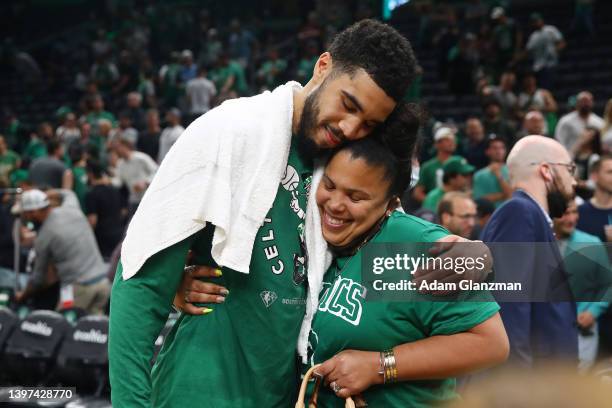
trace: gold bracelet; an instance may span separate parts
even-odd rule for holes
[[[383,360],[384,374],[384,383],[397,381],[398,374],[397,370],[395,357],[392,349],[382,351]]]

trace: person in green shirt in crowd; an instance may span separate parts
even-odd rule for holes
[[[491,13],[491,18],[493,21],[493,28],[491,33],[491,37],[494,59],[492,76],[496,82],[502,73],[509,65],[512,66],[520,58],[521,48],[523,44],[522,32],[513,19],[507,17],[506,12],[503,8],[498,6],[493,9]]]
[[[10,179],[11,173],[16,170],[20,167],[21,161],[19,155],[13,151],[8,149],[7,145],[6,140],[3,135],[0,135],[0,188],[7,187],[11,184]]]
[[[362,276],[362,252],[374,243],[430,243],[449,234],[444,228],[402,212],[394,211],[410,177],[406,177],[404,167],[410,173],[410,166],[405,166],[394,153],[398,150],[371,138],[350,143],[337,151],[328,163],[316,193],[316,200],[321,216],[322,234],[336,258],[325,275],[318,308],[310,332],[308,366],[323,363],[315,372],[323,377],[330,388],[319,388],[317,407],[344,407],[344,401],[340,397],[356,396],[370,407],[430,407],[454,398],[455,377],[504,362],[509,352],[509,343],[495,301],[469,301],[479,299],[493,299],[488,295],[463,293],[463,301],[450,302],[418,300],[407,294],[402,302],[385,293],[376,301],[371,300],[366,276]],[[394,356],[395,374],[389,376],[381,359],[383,350]],[[415,247],[411,256],[419,256]]]
[[[442,127],[437,129],[434,135],[434,144],[436,152],[436,156],[422,164],[420,169],[418,185],[414,188],[413,195],[418,202],[422,203],[428,193],[432,190],[442,185],[442,167],[445,162],[451,158],[460,156],[453,156],[457,147],[455,133],[450,127]]]
[[[68,155],[70,159],[73,178],[73,190],[79,201],[82,210],[85,210],[85,196],[88,190],[88,181],[86,167],[86,162],[87,158],[83,146],[75,143],[69,146],[68,151]]]
[[[507,151],[505,139],[495,136],[491,136],[487,141],[487,146],[485,152],[490,162],[488,166],[479,170],[474,174],[473,183],[473,195],[474,199],[484,198],[494,204],[496,208],[511,197],[513,190],[509,183],[509,172],[505,162]]]
[[[20,168],[13,171],[10,176],[10,186],[16,188],[22,188],[23,190],[24,185],[29,186],[29,172],[27,168],[29,164],[29,159],[27,159],[22,161],[22,165]]]
[[[237,62],[230,60],[229,54],[226,51],[221,53],[218,59],[216,67],[210,71],[210,77],[219,91],[218,99],[223,100],[246,95],[248,91],[244,70],[241,65]]]
[[[183,92],[183,86],[185,85],[180,83],[180,72],[181,68],[180,61],[180,53],[176,51],[172,51],[170,54],[170,62],[166,64],[160,69],[161,91],[161,96],[162,94],[166,106],[176,106]]]
[[[104,110],[104,101],[101,95],[97,94],[93,99],[92,104],[92,111],[86,115],[86,120],[91,126],[91,130],[92,134],[99,134],[99,123],[100,119],[105,119],[110,121],[114,128],[117,124],[115,116],[110,112]]]
[[[54,138],[53,126],[47,122],[43,122],[38,127],[36,133],[30,133],[29,141],[23,152],[22,157],[26,157],[33,161],[39,158],[47,156],[46,142]]]
[[[469,164],[466,159],[457,156],[450,159],[445,162],[442,168],[443,172],[443,183],[442,187],[438,187],[429,192],[423,202],[421,207],[437,213],[438,204],[446,192],[459,191],[465,192],[469,190],[471,186],[471,176],[475,169],[475,167]]]
[[[23,154],[24,145],[27,134],[26,126],[24,126],[13,112],[9,110],[5,110],[3,113],[3,127],[1,133],[5,136],[5,140],[9,149]]]
[[[279,57],[278,49],[274,48],[271,48],[268,53],[268,58],[262,65],[257,74],[259,81],[268,89],[272,89],[281,84],[283,75],[287,67],[287,61],[284,59]]]
[[[114,63],[105,55],[99,55],[96,59],[89,75],[95,80],[99,87],[100,91],[106,94],[110,93],[110,92],[119,79],[119,73]]]

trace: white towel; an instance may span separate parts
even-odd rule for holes
[[[199,231],[209,222],[216,226],[213,238],[212,257],[219,264],[237,271],[248,273],[255,236],[274,201],[279,184],[286,168],[291,141],[293,112],[293,92],[303,88],[296,82],[290,82],[269,92],[252,97],[228,101],[198,118],[183,133],[167,154],[132,220],[122,247],[121,258],[124,280],[134,276],[149,257]]]
[[[318,305],[319,292],[321,291],[323,278],[325,273],[330,266],[333,258],[332,254],[327,244],[322,235],[320,215],[316,201],[316,191],[322,177],[324,168],[323,164],[319,164],[315,167],[308,201],[306,214],[305,237],[308,256],[308,287],[306,307],[306,314],[303,320],[298,339],[297,348],[298,353],[302,359],[303,364],[307,362],[307,349],[309,333],[314,315],[317,311]]]

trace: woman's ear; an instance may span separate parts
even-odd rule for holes
[[[385,216],[390,216],[393,211],[398,208],[401,204],[399,197],[395,196],[390,199],[390,200],[388,204],[387,209],[385,212]]]

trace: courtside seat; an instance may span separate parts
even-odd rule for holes
[[[3,367],[14,383],[26,386],[34,386],[45,383],[55,364],[55,359],[60,345],[70,328],[68,321],[59,313],[46,310],[41,310],[33,312],[17,325],[8,339],[5,348]]]
[[[91,316],[80,317],[74,327],[69,330],[60,348],[57,358],[56,376],[61,384],[77,387],[79,394],[100,395],[102,390],[108,383],[108,338],[109,320],[107,316]]]

